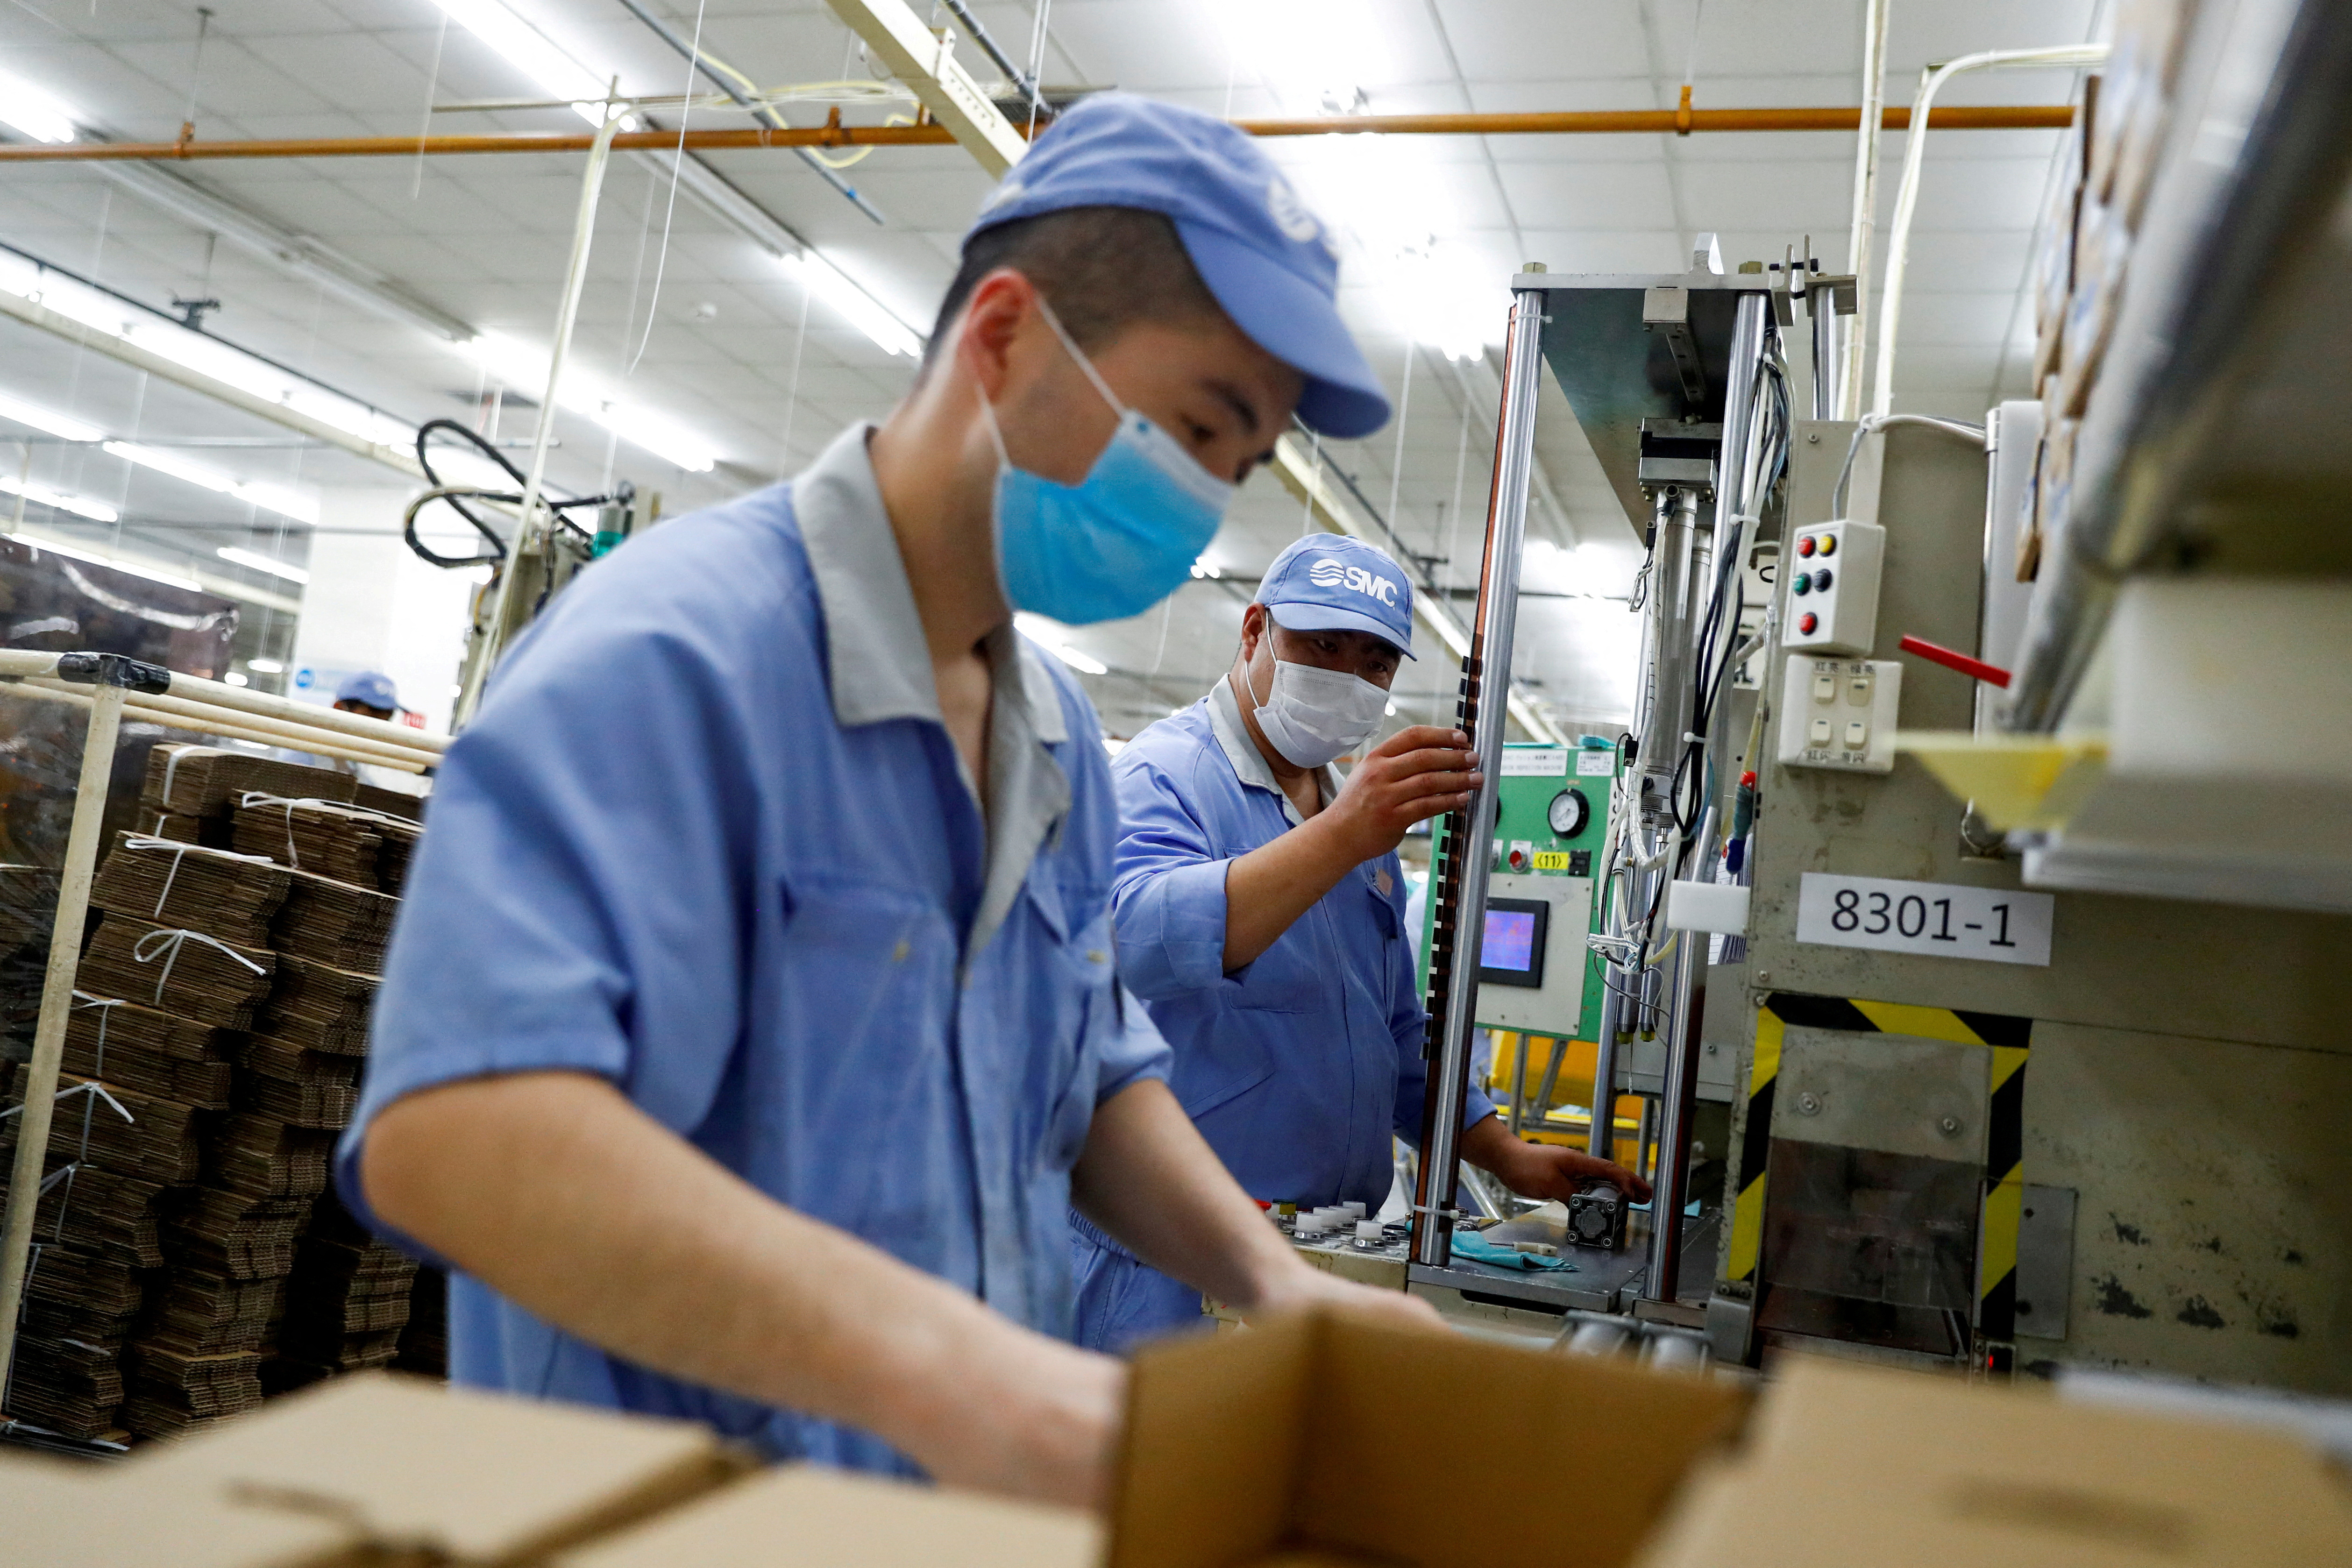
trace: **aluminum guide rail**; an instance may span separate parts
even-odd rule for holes
[[[1491,868],[1488,852],[1496,811],[1507,711],[1503,703],[1482,701],[1489,671],[1497,695],[1508,692],[1525,521],[1530,480],[1545,297],[1541,290],[1516,290],[1507,338],[1495,465],[1479,595],[1462,672],[1457,726],[1470,735],[1486,782],[1467,809],[1448,814],[1444,865],[1439,869],[1430,965],[1432,1042],[1412,1238],[1412,1257],[1424,1265],[1442,1266],[1450,1261],[1452,1220],[1475,1019],[1483,916]]]

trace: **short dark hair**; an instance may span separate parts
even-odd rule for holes
[[[1010,221],[982,231],[965,243],[961,266],[940,308],[929,345],[940,346],[982,277],[1003,267],[1021,272],[1046,297],[1055,315],[1081,349],[1091,350],[1137,322],[1180,323],[1223,312],[1194,267],[1171,219],[1157,211],[1097,204],[1063,209]]]

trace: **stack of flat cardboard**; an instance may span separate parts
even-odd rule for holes
[[[278,961],[278,982],[258,1027],[282,1043],[310,1051],[356,1057],[365,1053],[369,1022],[378,982],[376,977],[304,959],[283,956]]]
[[[352,803],[361,808],[415,821],[422,821],[425,801],[425,798],[362,782],[356,788]]]
[[[401,1331],[394,1368],[440,1379],[447,1375],[447,1312],[448,1281],[445,1272],[429,1265],[419,1266],[412,1285],[408,1322]]]
[[[69,1015],[62,1065],[65,1072],[113,1084],[200,1109],[217,1109],[229,1104],[232,1076],[230,1032],[126,1001],[100,1003],[79,1002]]]
[[[397,894],[407,851],[421,829],[406,819],[322,800],[289,800],[279,798],[236,808],[233,822],[233,844],[239,852],[267,855],[281,863],[360,887]],[[385,886],[381,873],[386,864],[393,872],[394,885]]]
[[[283,955],[311,960],[341,969],[371,975],[381,974],[383,958],[399,902],[394,896],[308,872],[291,872],[289,895],[277,918],[271,946]]]
[[[163,1266],[161,1227],[176,1189],[91,1165],[75,1165],[72,1168],[54,1170],[36,1208],[35,1242],[71,1247],[145,1270]],[[0,1170],[0,1198],[5,1198],[9,1173]],[[86,1106],[78,1101],[69,1114],[79,1119]]]
[[[184,1353],[161,1341],[148,1340],[131,1345],[128,1364],[131,1375],[123,1416],[125,1425],[141,1435],[160,1437],[177,1437],[198,1424],[248,1410],[261,1403],[263,1393],[258,1375],[262,1358],[257,1350],[196,1354]]]
[[[26,1280],[26,1312],[11,1375],[10,1413],[17,1418],[77,1439],[97,1439],[117,1432],[115,1416],[123,1395],[118,1362],[141,1303],[141,1275],[129,1262],[64,1246],[40,1246]]]
[[[267,1035],[245,1035],[238,1052],[239,1076],[237,1103],[240,1108],[294,1126],[334,1130],[347,1126],[357,1101],[360,1057],[309,1050]]]
[[[350,1121],[375,978],[320,962],[318,955],[378,963],[394,900],[242,852],[176,848],[129,836],[118,839],[95,879],[93,934],[78,970],[60,1091],[80,1098],[60,1105],[50,1142],[43,1252],[34,1270],[21,1347],[32,1399],[11,1413],[73,1437],[178,1437],[259,1402],[264,1365],[299,1364],[319,1376],[390,1360],[407,1309],[412,1270],[387,1249],[302,1240],[328,1183],[334,1132]],[[147,776],[152,815],[203,841],[234,837],[232,821],[245,792],[349,800],[351,777],[218,749],[158,747]],[[0,1087],[20,1097],[22,1069],[0,1062]],[[335,838],[350,839],[348,809],[333,804]],[[19,1121],[0,1121],[0,1158],[5,1155]],[[280,958],[274,943],[313,956]]]
[[[156,840],[152,835],[119,834],[93,883],[89,901],[95,907],[167,927],[193,930],[249,949],[269,946],[272,920],[288,896],[289,874],[283,868],[236,857],[232,852]]]
[[[110,911],[101,916],[78,971],[77,988],[89,996],[123,999],[218,1028],[240,1030],[251,1027],[257,1011],[270,997],[278,959],[267,949],[225,944]]]
[[[155,745],[150,754],[140,803],[150,810],[214,821],[226,817],[245,793],[258,793],[288,799],[315,799],[348,802],[354,797],[357,780],[351,774],[276,759],[248,752],[192,745]]]
[[[61,1103],[51,1130],[50,1170],[76,1158],[121,1174],[171,1186],[196,1181],[201,1166],[198,1139],[202,1113],[182,1103],[115,1085],[107,1086],[109,1098],[131,1113],[128,1119],[102,1103],[86,1119],[81,1113],[89,1081],[70,1076],[60,1078],[60,1094],[73,1096]],[[5,1069],[6,1103],[21,1103],[26,1068],[20,1065]],[[0,1155],[13,1155],[19,1117],[0,1122]]]
[[[416,1266],[412,1260],[364,1231],[330,1192],[317,1202],[289,1282],[277,1340],[277,1356],[263,1375],[273,1392],[299,1387],[338,1374],[387,1365],[396,1357],[401,1331],[407,1322]]]

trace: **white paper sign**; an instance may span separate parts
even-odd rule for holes
[[[2049,965],[2054,900],[2050,894],[1916,881],[1807,873],[1802,877],[1796,936],[1800,942],[2043,967]]]
[[[1614,774],[1617,756],[1615,750],[1580,749],[1578,754],[1576,772],[1579,776],[1592,777],[1606,777]]]
[[[1507,747],[1503,753],[1501,773],[1502,777],[1566,777],[1568,753],[1563,747]]]

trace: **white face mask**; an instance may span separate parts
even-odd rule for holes
[[[1260,701],[1253,685],[1250,691],[1261,731],[1279,753],[1296,767],[1319,768],[1361,747],[1377,733],[1390,700],[1389,692],[1352,674],[1276,659],[1268,695]]]

